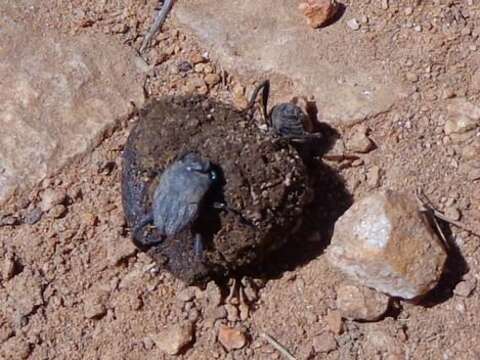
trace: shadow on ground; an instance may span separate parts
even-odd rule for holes
[[[447,242],[446,246],[448,255],[442,275],[440,280],[436,287],[431,290],[426,296],[419,300],[419,304],[425,307],[432,307],[446,301],[453,296],[453,291],[455,287],[462,279],[464,274],[468,273],[468,266],[460,250],[456,244],[449,226],[448,223],[438,220],[437,220],[444,235]]]

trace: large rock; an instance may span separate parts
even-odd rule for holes
[[[404,87],[389,71],[382,59],[375,59],[375,49],[367,35],[359,32],[353,33],[344,23],[351,15],[347,13],[340,21],[326,28],[314,31],[305,22],[302,12],[297,9],[299,2],[287,0],[267,1],[246,0],[236,1],[191,0],[177,2],[173,11],[178,23],[199,38],[203,43],[211,48],[211,52],[228,71],[245,76],[270,77],[275,74],[279,78],[291,80],[295,84],[294,95],[315,95],[322,119],[336,125],[351,125],[389,109],[397,99],[408,93]],[[284,86],[273,81],[272,89],[275,94]]]
[[[17,191],[28,189],[44,178],[56,172],[74,158],[92,149],[102,138],[106,130],[114,126],[119,119],[129,113],[131,100],[138,105],[143,104],[142,77],[134,64],[135,54],[127,48],[113,42],[102,35],[65,37],[53,31],[32,30],[26,25],[8,16],[9,9],[6,4],[0,16],[2,27],[0,34],[0,77],[1,81],[0,94],[0,204],[4,203]]]
[[[415,198],[402,194],[389,191],[368,196],[357,202],[337,221],[331,244],[327,251],[327,257],[333,265],[362,284],[393,296],[411,299],[424,294],[436,285],[441,275],[446,258],[446,250],[418,210]]]

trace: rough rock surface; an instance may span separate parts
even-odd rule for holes
[[[263,78],[275,74],[291,80],[300,94],[293,95],[315,95],[323,120],[336,125],[350,125],[390,109],[394,102],[406,93],[404,86],[390,73],[387,77],[385,66],[370,52],[359,43],[368,39],[359,40],[356,36],[346,35],[348,28],[342,23],[344,19],[320,31],[309,29],[302,15],[297,9],[298,2],[283,0],[274,2],[249,0],[233,3],[210,0],[178,1],[173,13],[180,25],[192,32],[204,43],[211,47],[213,53],[227,70],[245,75],[256,75]],[[335,47],[337,54],[334,60],[327,58],[325,49]],[[335,41],[339,37],[348,44],[340,48]],[[273,85],[272,90],[282,87]]]
[[[99,34],[93,37],[89,36],[63,37],[54,32],[31,32],[28,27],[1,14],[2,28],[0,35],[1,49],[0,76],[2,83],[0,90],[0,124],[2,135],[0,139],[0,204],[5,202],[17,191],[28,189],[49,175],[57,171],[70,160],[86,152],[98,143],[107,129],[112,127],[122,116],[128,115],[131,101],[138,105],[143,104],[142,80],[134,64],[134,52],[111,41]]]
[[[327,251],[328,258],[332,264],[362,284],[390,295],[410,299],[423,295],[436,285],[441,275],[446,258],[446,251],[418,209],[414,198],[406,195],[389,191],[374,194],[364,198],[354,204],[337,222],[331,244]]]

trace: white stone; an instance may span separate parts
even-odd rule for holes
[[[418,209],[414,198],[403,194],[387,191],[371,195],[356,202],[337,222],[331,244],[327,250],[327,257],[332,264],[361,284],[392,296],[410,299],[423,295],[436,285],[441,275],[446,258],[446,251]]]

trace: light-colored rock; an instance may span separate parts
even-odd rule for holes
[[[156,345],[161,351],[166,353],[170,355],[176,355],[183,349],[193,341],[194,330],[192,324],[188,322],[183,323],[174,325],[156,334],[150,336]]]
[[[343,327],[343,322],[342,317],[340,311],[336,310],[329,310],[326,316],[325,320],[330,331],[338,335],[342,333]]]
[[[101,289],[91,289],[89,293],[86,296],[84,300],[84,314],[85,318],[90,319],[98,319],[102,317],[106,314],[107,310],[106,306],[106,302],[108,299],[108,291]]]
[[[480,107],[473,104],[464,98],[455,98],[450,100],[447,106],[448,118],[445,124],[444,131],[446,135],[455,134],[461,134],[474,129],[480,125]]]
[[[138,250],[133,243],[131,239],[117,236],[115,234],[111,234],[104,237],[105,246],[107,249],[107,255],[109,262],[113,265],[117,265],[126,259],[134,255]]]
[[[374,148],[374,144],[371,139],[367,136],[365,128],[361,128],[354,132],[354,133],[348,140],[346,145],[349,150],[355,152],[362,153],[366,153],[370,151]]]
[[[298,2],[287,0],[267,1],[245,0],[234,5],[229,1],[198,0],[178,2],[172,15],[176,17],[177,23],[187,31],[192,33],[206,46],[210,48],[209,53],[230,73],[247,78],[264,78],[266,73],[271,80],[272,105],[280,100],[287,100],[295,96],[314,96],[323,121],[336,125],[352,125],[375,115],[389,110],[394,103],[412,92],[411,86],[406,86],[399,80],[382,60],[375,58],[375,52],[366,39],[357,39],[343,21],[339,21],[329,26],[328,31],[306,31],[302,15],[297,8]],[[294,89],[283,85],[292,82]]]
[[[31,31],[31,25],[9,17],[10,9],[6,3],[0,15],[1,24],[0,75],[2,82],[0,89],[0,126],[2,133],[0,140],[0,203],[4,204],[15,193],[21,193],[35,185],[48,176],[57,172],[71,160],[89,151],[101,141],[103,134],[131,111],[131,100],[140,107],[144,101],[142,86],[143,80],[134,62],[135,52],[98,33],[79,36],[62,36],[56,31]]]
[[[184,302],[188,302],[194,299],[196,295],[196,288],[194,287],[190,286],[180,291],[176,296],[179,301]]]
[[[471,294],[474,290],[477,284],[473,281],[466,280],[458,283],[455,288],[453,292],[457,295],[459,296],[466,297],[470,296]]]
[[[218,340],[224,347],[228,351],[235,350],[243,348],[246,344],[247,340],[244,331],[240,329],[227,327],[228,326],[220,325],[218,333]]]
[[[27,316],[32,313],[35,309],[43,304],[43,299],[42,286],[40,280],[36,275],[29,271],[25,270],[11,279],[4,284],[8,294],[8,304],[10,308],[15,310],[15,312],[21,316]]]
[[[355,31],[360,29],[360,25],[356,19],[354,18],[351,19],[347,21],[347,25],[350,29]]]
[[[327,353],[332,351],[336,349],[337,347],[337,343],[334,336],[331,332],[325,332],[313,338],[313,347],[316,353]]]
[[[351,285],[342,285],[336,290],[337,294],[337,307],[344,318],[354,320],[359,320],[374,321],[379,319],[387,311],[389,304],[389,297],[383,294],[365,287],[359,287]]]
[[[40,207],[42,211],[46,212],[48,211],[57,205],[62,204],[65,200],[67,195],[65,190],[63,189],[55,189],[47,188],[41,195]]]
[[[215,308],[221,304],[222,300],[222,296],[221,291],[217,284],[213,281],[210,281],[207,285],[205,292],[205,297],[207,302],[207,306],[211,308]]]
[[[404,194],[387,191],[373,194],[358,201],[337,221],[331,244],[327,250],[327,257],[332,264],[361,284],[393,296],[410,299],[423,295],[436,285],[441,275],[446,258],[446,251],[441,243],[418,210],[415,198]]]

